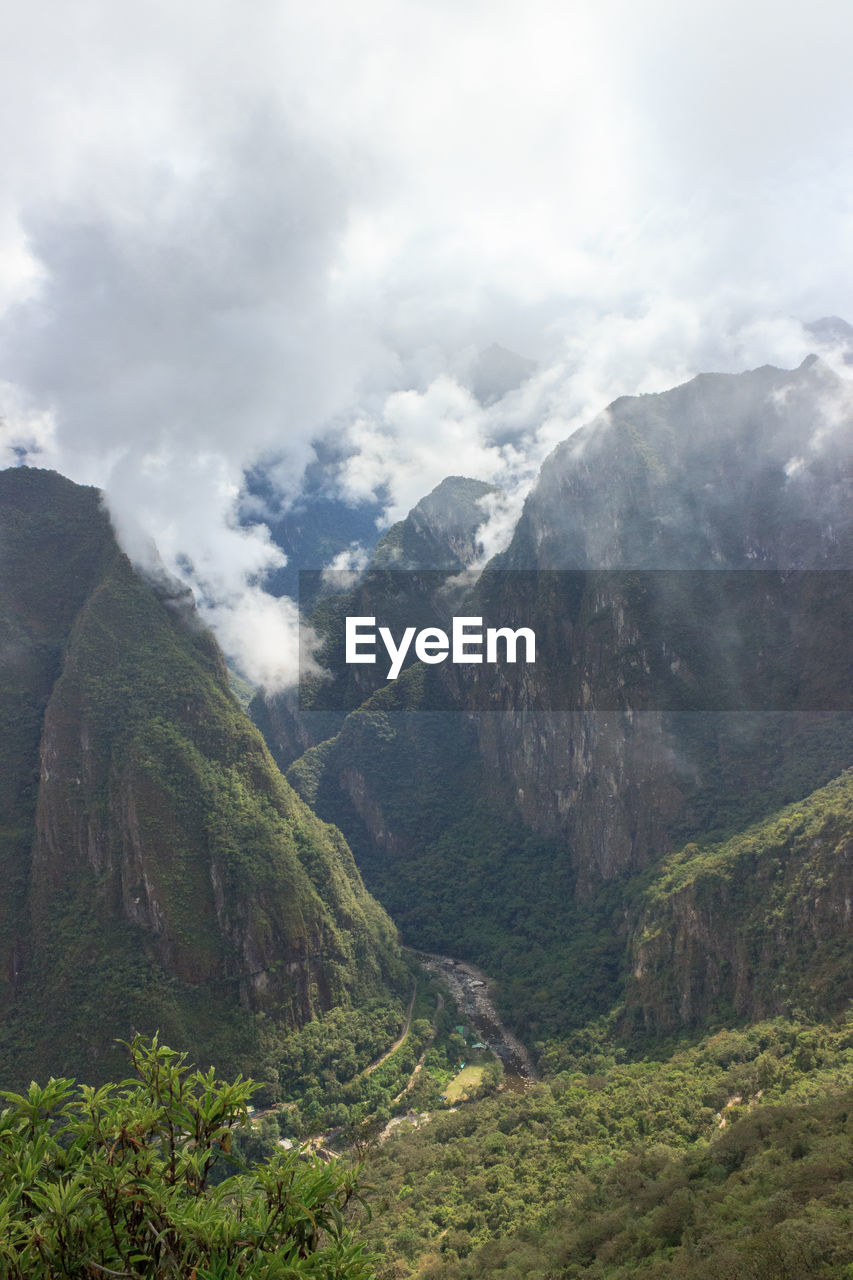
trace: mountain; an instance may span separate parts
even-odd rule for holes
[[[566,662],[501,667],[491,683],[494,710],[475,698],[480,675],[415,664],[356,704],[289,766],[287,777],[317,811],[344,829],[366,882],[393,914],[407,943],[482,965],[499,1009],[529,1045],[543,1078],[526,1089],[511,1079],[496,1095],[437,1115],[380,1147],[372,1161],[381,1280],[404,1274],[460,1280],[505,1276],[839,1276],[851,1263],[849,1133],[851,1049],[853,846],[853,717],[819,696],[819,684],[849,695],[850,625],[836,626],[850,605],[853,414],[849,385],[814,358],[795,370],[759,369],[737,376],[705,375],[660,396],[624,398],[557,448],[544,463],[508,549],[471,589],[460,611],[477,615],[498,601],[515,623],[532,620],[562,638]],[[350,603],[410,610],[413,625],[429,588],[428,575],[417,568],[406,576],[378,573],[359,582]],[[697,687],[731,693],[726,710],[653,710],[657,694]],[[339,617],[317,611],[328,654],[339,659]],[[782,692],[773,711],[750,711],[760,686]],[[436,680],[459,710],[427,710]],[[825,609],[825,583],[841,585],[840,613]],[[351,696],[358,687],[333,663],[334,680]],[[793,612],[785,592],[798,582],[804,594]],[[566,688],[588,700],[566,711]]]
[[[637,704],[601,701],[613,710],[563,710],[552,685],[554,669],[538,662],[534,668],[504,667],[496,705],[515,710],[438,713],[421,710],[432,673],[415,668],[368,700],[289,767],[288,778],[321,815],[344,829],[368,885],[392,914],[411,944],[471,958],[500,979],[503,1008],[529,1039],[563,1033],[625,1000],[630,975],[640,962],[662,974],[671,961],[636,948],[645,928],[643,885],[687,847],[721,848],[837,778],[853,759],[853,716],[793,697],[773,712],[637,711]],[[708,570],[788,570],[842,572],[853,567],[853,417],[849,384],[812,356],[794,371],[766,367],[738,375],[704,375],[661,395],[622,398],[552,452],[529,496],[511,545],[492,567],[518,571],[535,593],[544,571],[574,570],[578,612],[553,611],[573,657],[579,651],[589,706],[620,688],[613,657],[633,656],[642,679],[661,669],[666,680],[695,666],[690,627],[667,636],[639,576],[651,570],[681,574],[687,592],[679,607],[689,617]],[[805,611],[803,629],[788,641],[782,605],[774,615],[781,628],[766,647],[748,608],[738,613],[734,647],[727,640],[725,611],[705,603],[705,685],[723,688],[731,681],[733,656],[758,648],[759,670],[780,690],[802,691],[805,654],[819,654],[816,672],[833,653],[837,635],[820,610]],[[702,998],[660,997],[661,1013],[639,1019],[661,1027],[671,1018],[701,1021],[732,1007],[735,987],[709,976]],[[843,1003],[845,984],[817,981],[818,957],[804,965],[800,995],[815,977],[811,1007],[818,1010],[820,990]],[[770,1008],[743,964],[736,983],[741,1010]],[[830,912],[832,945],[850,956],[840,918]],[[793,896],[785,897],[779,938],[795,926]],[[840,884],[842,847],[836,840],[827,854]],[[544,622],[554,602],[547,594],[531,602]],[[598,569],[629,570],[602,588]],[[635,1008],[652,1009],[655,997],[636,991]],[[797,999],[779,989],[775,1011]],[[754,928],[745,914],[734,933]],[[459,708],[467,707],[461,676]]]
[[[696,570],[849,570],[853,565],[853,406],[850,385],[812,356],[793,372],[766,367],[739,375],[703,375],[667,393],[618,399],[595,421],[558,446],[543,464],[502,564],[510,569],[624,569],[689,571],[685,580],[692,586]],[[577,716],[525,728],[510,717],[487,722],[480,744],[505,785],[523,793],[524,818],[539,832],[561,834],[571,849],[582,888],[642,867],[683,834],[729,826],[743,804],[743,816],[758,816],[759,796],[769,802],[765,812],[827,780],[849,761],[849,717],[794,715],[791,711],[761,716]],[[643,618],[623,592],[596,600],[604,654],[627,644],[663,657],[659,616]],[[780,679],[797,680],[802,668],[801,644],[782,645],[771,659]],[[722,684],[729,678],[732,650],[722,644],[707,678]],[[725,612],[706,613],[708,633],[725,637]],[[666,662],[690,664],[690,655],[674,643]],[[535,697],[539,668],[531,676],[533,705],[548,706],[545,696]],[[810,642],[822,642],[815,614]],[[825,751],[826,770],[809,771]]]
[[[339,491],[338,472],[348,453],[341,439],[314,442],[314,456],[302,475],[297,493],[283,503],[280,489],[292,490],[298,477],[289,472],[283,479],[276,464],[259,465],[246,474],[246,491],[241,510],[241,521],[248,526],[261,520],[267,526],[272,540],[286,555],[286,563],[269,574],[264,583],[265,590],[276,596],[298,597],[299,573],[301,569],[321,569],[330,565],[338,555],[360,549],[369,554],[379,539],[383,512],[388,496],[382,491],[374,498],[348,501]]]
[[[222,658],[183,591],[159,572],[142,578],[119,551],[96,492],[25,467],[0,474],[0,950],[0,1072],[12,1082],[49,1070],[114,1075],[111,1036],[152,1030],[224,1070],[256,1070],[279,1109],[245,1135],[246,1148],[323,1133],[368,1152],[381,1280],[404,1275],[469,1280],[489,1276],[839,1276],[850,1264],[849,1087],[853,1065],[851,906],[853,895],[853,714],[831,707],[852,629],[819,592],[850,571],[853,428],[849,385],[814,358],[797,369],[703,376],[660,396],[624,398],[557,448],[541,469],[507,552],[466,587],[485,485],[452,477],[411,512],[348,595],[316,589],[314,616],[334,678],[304,687],[313,709],[288,704],[271,739],[288,771],[286,783],[231,693]],[[500,666],[483,699],[479,673],[414,662],[374,691],[340,665],[342,616],[377,603],[417,622],[433,608],[509,609],[558,635],[566,662]],[[494,982],[470,981],[461,1005],[403,967],[392,922],[365,891],[360,872],[412,945],[480,963]],[[489,998],[527,1041],[540,1080],[506,1078],[472,1037],[491,1019]],[[488,1097],[446,1107],[465,1072]],[[433,583],[463,579],[460,598],[443,605]],[[728,593],[733,574],[752,583],[753,596]],[[800,613],[788,611],[789,589],[801,581]],[[751,711],[769,689],[776,711]],[[437,686],[451,710],[429,710]],[[719,690],[727,710],[702,710]]]
[[[630,971],[626,987],[626,1021],[635,1033],[663,1033],[706,1022],[709,1014],[726,1009],[733,1019],[757,1021],[785,1010],[808,1010],[811,1016],[830,1018],[853,1000],[853,972],[849,943],[853,889],[853,768],[827,785],[722,843],[690,843],[661,863],[650,886],[639,893],[634,909],[636,922],[629,945]]]
[[[458,476],[449,476],[415,505],[404,519],[389,528],[377,544],[371,563],[374,568],[461,570],[471,565],[483,550],[477,539],[477,532],[487,518],[482,500],[501,491],[497,487],[480,481]]]
[[[368,554],[372,552],[380,535],[378,523],[382,515],[382,504],[367,502],[351,505],[334,496],[309,492],[301,495],[292,507],[278,517],[266,519],[273,540],[287,556],[287,564],[271,572],[265,582],[265,589],[275,596],[299,597],[299,571],[304,568],[321,568],[331,564],[339,554],[354,550]]]
[[[404,519],[391,526],[377,543],[371,565],[381,579],[383,570],[404,571],[419,569],[458,572],[472,564],[483,551],[476,534],[487,518],[483,500],[501,491],[494,486],[468,477],[449,476],[419,502]],[[255,695],[249,710],[281,769],[286,768],[307,749],[334,735],[344,718],[335,710],[298,710],[296,694],[290,691],[275,696]],[[350,575],[346,572],[326,574],[314,572],[314,588],[304,576],[302,580],[301,608],[305,617],[311,612],[311,601],[320,601],[318,625],[327,631],[339,630],[345,612],[365,612],[354,603],[358,594],[348,590]],[[347,702],[356,706],[366,695],[357,693],[362,672],[349,668],[338,673],[354,688]],[[319,566],[307,564],[303,568],[316,570]]]
[[[843,363],[847,365],[853,364],[853,327],[845,320],[837,316],[822,317],[822,318],[804,325],[805,330],[809,333],[822,348],[827,348],[839,354]]]
[[[715,569],[719,568],[848,569],[853,565],[853,455],[850,448],[853,395],[850,384],[812,355],[790,372],[767,366],[739,375],[705,374],[662,394],[619,398],[590,424],[559,445],[544,462],[503,562],[507,567],[530,569]]]
[[[411,551],[440,551],[442,540],[435,541],[434,523],[449,522],[449,540],[460,539],[458,550],[466,564],[473,558],[472,538],[484,515],[476,500],[493,490],[479,481],[450,477],[413,509],[409,516],[381,536],[382,516],[391,496],[382,488],[375,497],[356,500],[344,497],[340,491],[339,474],[352,450],[343,435],[313,442],[314,456],[301,478],[298,495],[282,506],[280,477],[275,464],[253,468],[247,475],[241,520],[248,525],[260,519],[267,525],[273,542],[285,553],[288,562],[268,575],[264,589],[275,595],[298,596],[299,570],[318,570],[330,566],[338,555],[354,552],[363,557],[396,555],[401,549],[399,538],[414,536]],[[459,380],[486,406],[518,387],[536,371],[537,363],[493,343],[470,362]],[[426,539],[427,548],[419,546],[420,535]],[[293,476],[287,476],[287,489],[292,487]],[[380,539],[384,550],[376,549]],[[419,528],[411,529],[413,519]]]
[[[49,472],[20,468],[0,473],[0,802],[0,864],[5,888],[0,919],[2,1068],[6,1079],[44,1071],[109,1074],[113,1037],[155,1029],[205,1062],[210,1058],[244,1068],[257,1059],[259,1014],[284,1033],[332,1006],[396,997],[407,983],[393,924],[366,892],[341,833],[318,820],[282,779],[257,731],[232,696],[222,655],[185,594],[164,576],[144,580],[120,552],[98,494]]]
[[[519,386],[533,375],[537,368],[536,362],[520,355],[494,342],[479,353],[471,362],[461,379],[483,405],[491,405]]]

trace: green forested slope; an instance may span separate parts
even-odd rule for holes
[[[409,986],[392,923],[366,892],[342,836],[316,818],[283,781],[258,733],[232,697],[222,657],[181,596],[142,580],[118,549],[94,494],[47,474],[20,470],[0,477],[1,558],[14,566],[3,581],[2,614],[8,637],[2,669],[5,718],[0,739],[19,780],[3,811],[7,880],[17,891],[5,921],[6,1020],[3,1029],[2,1067],[5,1077],[87,1068],[90,1076],[110,1072],[112,1037],[156,1029],[200,1057],[250,1066],[257,1049],[255,1018],[262,1012],[283,1028],[299,1026],[319,1010],[378,996],[396,1003]],[[29,718],[20,716],[21,701],[32,708]],[[41,531],[55,526],[53,542]]]
[[[381,1280],[416,1275],[424,1280],[507,1280],[700,1276],[705,1280],[797,1280],[804,1276],[844,1277],[853,1263],[851,1125],[853,1121],[853,1026],[848,1019],[830,1028],[777,1020],[684,1043],[662,1058],[620,1063],[603,1040],[587,1042],[556,1074],[522,1094],[498,1096],[442,1116],[414,1133],[390,1140],[371,1160],[368,1170],[377,1216],[368,1234],[385,1255]]]
[[[691,842],[661,863],[646,889],[636,894],[634,912],[637,920],[630,946],[626,1025],[658,1034],[686,1025],[701,1025],[710,1016],[759,1017],[778,1012],[830,1016],[847,1006],[853,997],[853,947],[851,943],[851,903],[853,899],[853,770],[849,769],[826,786],[724,842]]]
[[[850,927],[853,773],[849,770],[823,788],[723,842],[691,843],[624,887],[611,916],[630,919],[617,996],[608,1014],[538,1043],[543,1082],[434,1116],[431,1123],[387,1142],[372,1158],[370,1171],[382,1225],[370,1233],[384,1253],[383,1280],[414,1275],[426,1280],[506,1280],[698,1276],[705,1280],[768,1280],[847,1276],[853,1264],[853,1020],[853,950]],[[573,980],[583,983],[586,969],[576,964]]]
[[[0,899],[0,1010],[7,1011],[12,1003],[23,943],[20,928],[26,906],[39,774],[39,745],[45,708],[62,663],[64,645],[75,616],[112,553],[108,521],[94,490],[82,490],[56,474],[21,468],[13,472],[0,472],[0,727],[0,876],[4,887]]]

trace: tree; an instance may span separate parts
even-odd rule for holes
[[[183,1055],[157,1043],[137,1036],[128,1047],[135,1078],[96,1089],[53,1078],[42,1088],[33,1083],[26,1094],[0,1093],[6,1106],[0,1115],[0,1275],[11,1280],[45,1280],[58,1276],[87,1280],[113,1275],[138,1280],[238,1280],[294,1280],[310,1276],[326,1280],[370,1280],[375,1269],[345,1221],[348,1204],[359,1201],[356,1170],[281,1151],[265,1163],[246,1169],[231,1152],[233,1131],[247,1121],[247,1103],[256,1086],[249,1080],[220,1083],[213,1072],[190,1071]],[[216,1183],[223,1168],[231,1175]]]

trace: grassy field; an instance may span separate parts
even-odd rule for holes
[[[466,1065],[452,1080],[445,1091],[445,1098],[448,1103],[455,1103],[475,1092],[482,1082],[485,1067],[481,1064]]]

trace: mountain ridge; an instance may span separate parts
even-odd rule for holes
[[[84,1054],[89,1070],[106,1068],[112,1036],[157,1029],[203,1056],[215,1051],[244,1066],[252,1060],[253,1018],[262,1011],[285,1030],[336,1004],[382,995],[392,1000],[408,983],[392,923],[366,893],[343,837],[314,816],[283,781],[257,731],[233,699],[219,647],[182,602],[163,598],[135,572],[117,545],[94,492],[16,470],[0,474],[0,537],[7,567],[16,526],[17,592],[7,576],[3,597],[6,634],[17,629],[24,650],[27,629],[47,631],[54,666],[42,682],[28,732],[41,766],[17,811],[16,844],[6,849],[6,880],[17,887],[13,913],[4,923],[7,1070],[33,1055],[54,1070],[67,1070]],[[40,522],[62,526],[62,513],[39,510],[37,496],[59,491],[84,527],[97,510],[98,533],[83,576],[62,613],[38,600],[41,563],[28,556],[27,527]],[[7,693],[19,672],[7,663],[2,684]],[[219,1007],[223,1031],[211,1015]],[[28,499],[15,508],[15,491]]]

